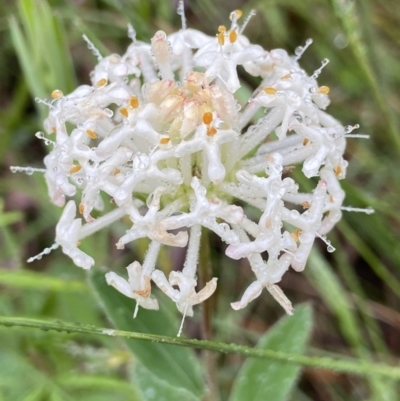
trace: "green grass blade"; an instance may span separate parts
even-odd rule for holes
[[[85,283],[77,281],[70,281],[51,276],[44,273],[33,272],[26,270],[8,270],[0,268],[0,284],[15,288],[25,289],[48,290],[63,292],[84,292],[89,289]]]

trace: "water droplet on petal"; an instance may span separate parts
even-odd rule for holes
[[[303,51],[303,47],[302,46],[298,46],[298,48],[297,46],[294,52],[296,55],[301,55]]]

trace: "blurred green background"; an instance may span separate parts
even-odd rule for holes
[[[266,49],[283,48],[291,53],[309,37],[315,41],[300,63],[311,74],[325,57],[331,61],[319,78],[319,84],[331,87],[329,112],[345,125],[361,124],[358,133],[369,134],[371,140],[349,139],[346,156],[350,163],[346,180],[341,183],[347,194],[345,204],[357,207],[373,206],[376,214],[347,213],[329,237],[337,251],[328,255],[322,242],[317,244],[304,273],[288,272],[280,284],[293,303],[310,302],[314,311],[314,327],[308,350],[311,355],[339,355],[398,366],[400,349],[400,235],[400,219],[398,209],[400,202],[400,3],[396,0],[275,0],[229,1],[193,0],[185,3],[188,25],[213,36],[219,24],[228,24],[229,11],[240,7],[245,14],[255,8],[257,14],[246,29],[246,36]],[[16,1],[0,0],[0,314],[94,324],[101,327],[110,325],[83,272],[59,251],[27,266],[26,259],[53,243],[55,225],[61,211],[49,202],[42,175],[13,174],[8,170],[11,165],[41,167],[47,149],[35,136],[47,111],[45,107],[34,102],[34,97],[48,98],[55,88],[67,93],[79,84],[88,83],[88,76],[96,61],[81,37],[85,33],[104,55],[114,52],[122,54],[130,41],[127,35],[127,22],[134,26],[139,40],[148,41],[159,28],[170,33],[180,28],[180,18],[176,13],[176,2],[163,0],[134,0]],[[120,339],[22,329],[0,328],[0,400],[139,400],[131,374],[132,363],[135,359]],[[244,263],[236,264],[224,256],[222,247],[217,242],[211,252],[214,274],[219,277],[219,288],[212,301],[214,340],[251,345],[284,313],[266,292],[241,313],[230,310],[229,303],[238,298],[252,278],[250,269]],[[400,400],[395,383],[361,378],[315,369],[305,369],[287,400]],[[124,228],[117,224],[111,229],[84,240],[83,249],[96,258],[96,268],[103,265],[122,274],[125,266],[137,259],[141,261],[147,241],[139,241],[125,252],[116,252],[113,244]],[[218,381],[222,399],[227,398],[243,358],[219,355],[217,359]],[[200,338],[200,316],[198,311],[194,318],[186,323],[186,336]],[[165,251],[161,267],[167,271],[182,258],[182,254],[169,254]],[[255,84],[246,77],[248,87]]]

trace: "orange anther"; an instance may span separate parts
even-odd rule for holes
[[[334,170],[335,175],[338,176],[342,173],[342,169],[340,165],[339,165],[335,167]]]
[[[130,107],[134,109],[138,108],[139,106],[139,101],[137,97],[134,96],[130,98],[129,103]]]
[[[55,126],[53,126],[51,127],[52,133],[56,133],[57,130]]]
[[[79,206],[79,213],[82,214],[84,213],[84,207],[83,203],[80,203]]]
[[[287,80],[291,78],[291,74],[289,73],[285,75],[280,78],[280,79],[285,80]]]
[[[72,174],[76,173],[81,170],[82,166],[81,168],[81,165],[77,164],[78,165],[74,165],[70,168],[69,173]]]
[[[317,92],[323,94],[329,94],[330,90],[331,89],[327,86],[322,86],[318,88]]]
[[[329,201],[332,203],[334,203],[334,199],[332,195],[329,196]]]
[[[303,146],[305,146],[309,143],[309,139],[308,138],[304,138],[303,142]]]
[[[208,127],[207,130],[207,136],[213,136],[217,133],[217,129],[214,127]]]
[[[171,138],[165,137],[164,137],[160,139],[160,144],[164,145],[169,143],[170,139]]]
[[[114,172],[112,173],[115,175],[119,174],[121,171],[119,168],[115,168]]]
[[[211,124],[211,123],[213,120],[213,114],[211,112],[207,112],[203,114],[203,123],[207,125]]]
[[[128,118],[129,113],[127,109],[125,108],[121,108],[119,111],[120,114],[126,118]]]
[[[225,42],[225,39],[224,34],[225,33],[221,32],[216,35],[218,40],[219,45],[223,46]]]
[[[100,79],[96,84],[96,88],[97,87],[99,88],[104,86],[107,85],[108,82],[106,78],[104,78]]]
[[[60,90],[55,90],[51,93],[51,97],[54,99],[58,99],[64,96],[63,92]]]
[[[302,205],[304,209],[308,209],[312,206],[311,205],[309,202],[305,201],[300,204]]]
[[[299,242],[301,231],[301,230],[297,228],[295,231],[290,234],[295,241],[295,242]]]
[[[86,132],[87,135],[92,139],[96,139],[98,137],[96,133],[92,130],[91,129],[87,129]]]
[[[229,39],[230,43],[235,43],[237,40],[238,34],[237,36],[237,31],[235,30],[231,30],[229,33]]]
[[[263,89],[266,94],[270,95],[274,95],[278,92],[277,91],[275,88],[271,87],[267,87]]]

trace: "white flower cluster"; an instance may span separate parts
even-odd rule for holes
[[[139,307],[158,309],[158,301],[151,296],[152,282],[173,300],[182,314],[192,316],[194,306],[209,298],[216,289],[217,277],[198,290],[196,274],[202,227],[212,230],[227,244],[226,255],[233,259],[247,258],[256,278],[239,301],[231,304],[234,310],[243,308],[266,288],[288,313],[292,314],[292,305],[277,284],[290,266],[298,272],[303,270],[316,237],[322,237],[330,251],[334,250],[325,235],[340,218],[344,194],[338,182],[345,177],[347,164],[343,157],[347,135],[353,127],[345,127],[323,110],[329,105],[328,86],[319,86],[316,80],[327,60],[310,77],[297,63],[311,39],[292,56],[280,49],[269,51],[251,43],[242,33],[249,19],[239,26],[240,10],[231,12],[231,27],[220,26],[215,38],[187,27],[181,7],[183,26],[180,31],[170,35],[158,30],[149,44],[137,41],[132,26],[129,31],[132,43],[123,56],[113,54],[104,58],[91,46],[99,61],[91,75],[91,85],[84,85],[67,95],[57,90],[53,92],[49,115],[45,122],[45,130],[56,138],[54,142],[38,133],[53,149],[45,159],[45,176],[52,203],[65,208],[56,230],[56,243],[38,257],[59,246],[80,267],[89,270],[95,261],[78,248],[83,238],[125,216],[132,220],[132,225],[116,244],[118,249],[139,238],[149,237],[151,243],[143,264],[135,261],[127,267],[129,277],[128,281],[112,272],[106,275],[107,282],[128,297],[135,299]],[[188,248],[183,271],[172,271],[168,278],[155,265],[162,245]],[[260,85],[242,108],[233,94],[241,87],[237,71],[238,64],[250,75],[259,77]],[[298,184],[288,176],[297,164],[306,178],[319,177],[316,187],[311,193],[300,192]],[[103,198],[108,195],[115,208],[95,219],[91,216],[92,210],[103,211]],[[249,210],[253,216],[259,210],[259,219],[255,221],[247,216]],[[264,110],[264,116],[255,121],[255,114]]]

